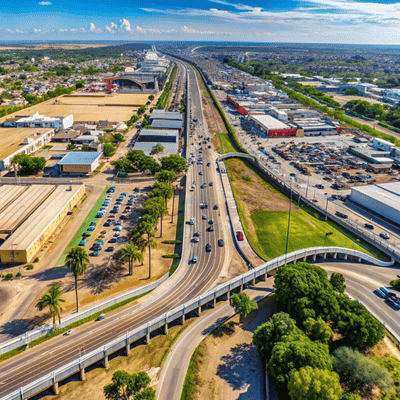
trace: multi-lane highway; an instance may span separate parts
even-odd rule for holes
[[[179,73],[186,72],[188,81],[187,106],[190,124],[187,128],[187,152],[195,154],[196,163],[189,167],[187,175],[187,186],[191,187],[196,180],[195,188],[186,195],[186,219],[195,218],[195,224],[188,226],[185,236],[184,251],[179,269],[166,283],[144,298],[134,306],[107,316],[106,320],[99,322],[92,322],[75,329],[71,336],[62,336],[44,343],[0,364],[0,398],[6,394],[16,390],[67,363],[102,346],[113,339],[137,327],[206,291],[218,277],[224,264],[228,262],[226,255],[226,247],[218,247],[218,239],[223,238],[222,225],[218,210],[214,209],[215,204],[219,207],[215,185],[210,186],[210,182],[216,182],[215,160],[211,160],[208,147],[209,143],[202,143],[209,135],[202,111],[201,97],[196,76],[191,68],[185,65],[179,69]],[[192,241],[193,233],[201,231],[199,243]],[[200,203],[208,202],[208,209],[200,210]],[[209,231],[210,219],[214,220],[214,232]],[[203,166],[198,163],[200,148],[203,159]],[[199,260],[193,265],[192,260],[195,255]],[[211,251],[206,252],[207,243],[211,245]],[[204,182],[206,186],[204,190],[200,187]],[[206,214],[206,219],[201,218]],[[194,118],[198,121],[193,123]]]

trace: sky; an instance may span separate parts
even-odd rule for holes
[[[388,0],[363,1],[341,0],[311,0],[303,1],[281,0],[247,0],[243,3],[221,0],[171,0],[167,2],[159,0],[40,0],[2,0],[0,8],[0,41],[9,40],[129,40],[140,41],[144,40],[246,42],[332,43],[400,45],[400,2]]]

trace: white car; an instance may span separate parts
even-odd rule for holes
[[[385,232],[381,232],[380,235],[381,237],[387,240],[390,239],[390,235],[389,234]]]
[[[190,225],[194,225],[195,224],[195,220],[196,219],[192,218],[190,220]]]
[[[67,336],[72,334],[73,330],[71,329],[69,330],[65,333],[66,336],[67,334]]]

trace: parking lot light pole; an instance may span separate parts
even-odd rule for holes
[[[308,175],[307,185],[306,190],[306,195],[305,196],[307,200],[308,189],[309,183],[310,175]]]
[[[290,182],[290,196],[289,213],[288,221],[287,236],[286,244],[285,259],[285,263],[286,265],[288,249],[289,239],[290,227],[291,213],[292,195],[292,190],[291,179]]]

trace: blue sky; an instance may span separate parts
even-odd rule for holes
[[[375,44],[400,44],[400,2],[385,0],[375,0],[370,2],[338,0],[316,0],[300,1],[284,0],[246,1],[242,3],[222,0],[199,0],[190,2],[182,0],[171,0],[167,3],[159,0],[140,1],[136,0],[21,0],[17,1],[3,0],[0,7],[0,40],[130,40],[229,41],[330,43]]]

